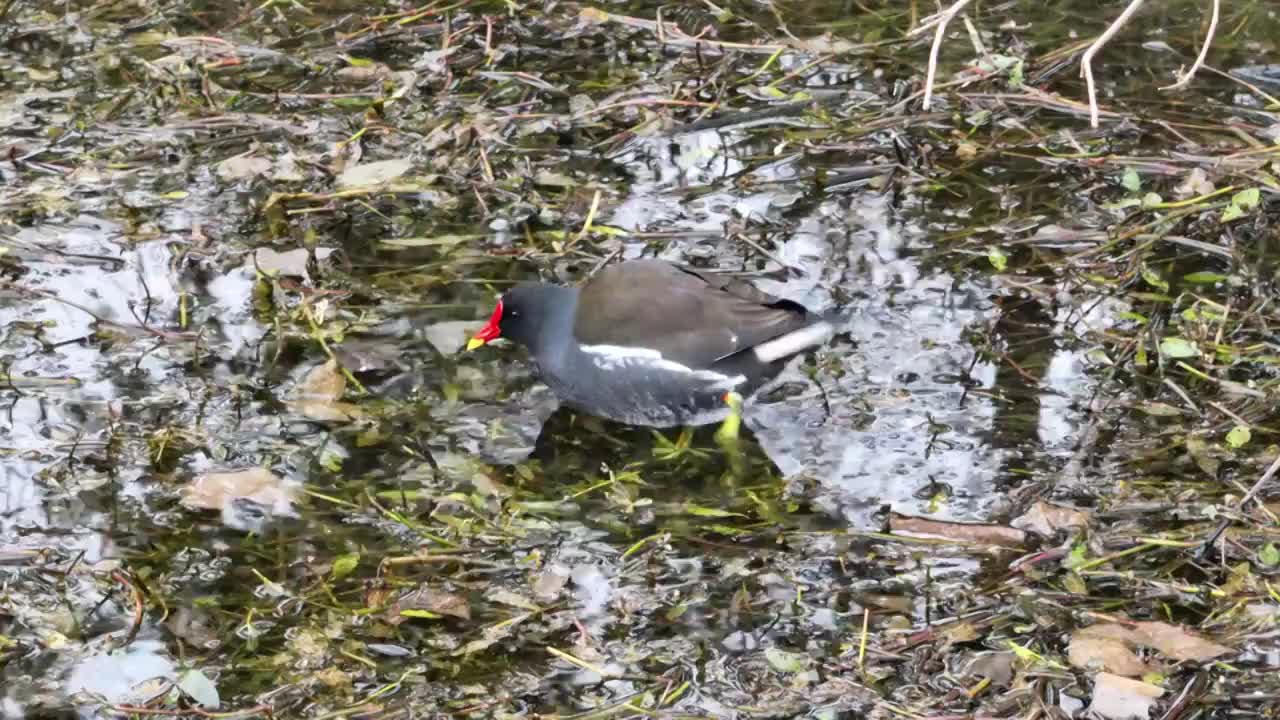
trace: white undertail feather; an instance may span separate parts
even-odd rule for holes
[[[767,363],[798,353],[806,349],[822,344],[834,333],[835,327],[827,321],[820,321],[804,328],[783,335],[755,346],[753,351],[758,360]]]

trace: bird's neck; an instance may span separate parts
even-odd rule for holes
[[[565,351],[570,347],[576,346],[576,342],[565,343],[564,339],[573,339],[573,331],[578,305],[578,289],[555,286],[551,291],[552,302],[546,303],[541,325],[541,331],[534,336],[527,345],[530,352],[544,361],[553,361],[559,359],[554,356]]]

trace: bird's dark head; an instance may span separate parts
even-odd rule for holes
[[[468,341],[467,350],[473,350],[499,337],[524,345],[535,354],[538,350],[546,327],[560,319],[561,313],[573,311],[572,305],[564,295],[573,291],[569,289],[540,283],[521,283],[500,297],[486,325]]]

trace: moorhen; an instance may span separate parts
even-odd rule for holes
[[[835,330],[833,322],[792,301],[773,297],[742,281],[701,272],[651,258],[609,265],[579,288],[523,282],[502,295],[486,325],[466,344],[469,351],[500,337],[525,345],[532,356],[540,378],[567,404],[589,414],[632,425],[660,427],[702,425],[732,418],[735,436],[740,402],[778,374],[788,359],[827,340]]]

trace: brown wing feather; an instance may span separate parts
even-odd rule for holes
[[[635,260],[604,268],[581,289],[574,333],[577,340],[583,344],[646,347],[661,351],[664,357],[693,367],[705,367],[722,358],[808,325],[815,319],[798,304],[773,297],[744,282],[701,273],[657,260]]]

